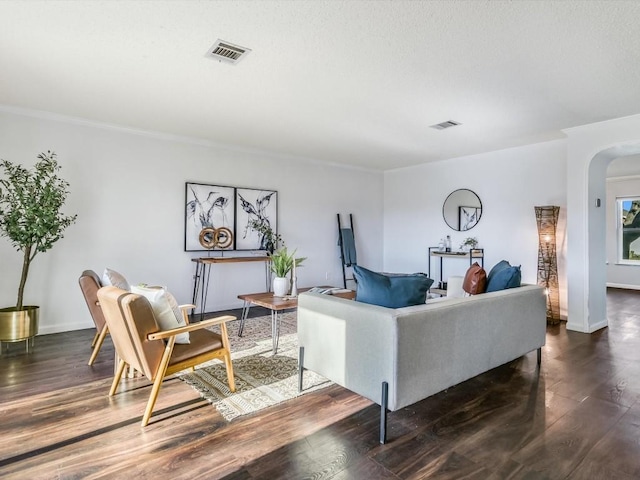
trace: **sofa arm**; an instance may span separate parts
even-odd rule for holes
[[[344,299],[335,296],[312,293],[304,293],[299,295],[297,320],[299,345],[304,348],[304,368],[309,369],[352,391],[380,404],[380,395],[381,384],[384,380],[389,383],[389,403],[393,405],[394,379],[394,359],[396,355],[397,331],[394,314],[396,310]]]

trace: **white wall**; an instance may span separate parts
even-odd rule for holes
[[[640,155],[630,155],[613,160],[608,166],[606,174],[607,174],[607,178],[632,176],[640,174]]]
[[[617,232],[618,224],[617,220],[618,216],[616,198],[621,197],[640,196],[640,176],[632,177],[617,177],[607,178],[606,189],[606,227],[607,285],[612,287],[634,289],[640,289],[640,265],[617,264],[618,254],[618,237]],[[614,160],[611,165],[615,164],[618,160]],[[638,159],[634,160],[639,163]]]
[[[571,245],[567,255],[568,299],[568,318],[567,329],[588,333],[595,331],[608,325],[606,314],[606,223],[605,208],[595,206],[596,198],[606,199],[606,184],[605,180],[607,165],[615,159],[640,153],[640,114],[628,117],[592,124],[565,130],[568,150],[567,161],[567,209],[568,213],[567,232]]]
[[[300,285],[342,283],[336,238],[335,213],[354,213],[360,265],[391,271],[428,271],[426,247],[436,245],[441,237],[451,233],[455,247],[467,234],[451,231],[442,220],[442,203],[450,192],[460,187],[477,191],[485,207],[479,225],[470,232],[487,250],[486,267],[504,258],[523,266],[523,281],[535,283],[536,233],[533,205],[561,205],[558,246],[561,289],[568,288],[568,326],[572,330],[587,332],[606,326],[605,209],[590,208],[597,197],[606,199],[604,175],[611,159],[640,154],[640,115],[565,130],[568,139],[449,160],[380,174],[261,152],[245,151],[193,141],[125,130],[52,116],[38,116],[8,107],[0,107],[0,158],[32,164],[40,150],[55,150],[63,167],[62,174],[72,185],[67,213],[79,213],[79,221],[51,251],[36,257],[27,287],[26,302],[42,305],[41,334],[92,326],[77,285],[77,277],[85,267],[100,271],[107,265],[122,271],[133,282],[166,283],[182,303],[191,300],[193,266],[189,259],[198,254],[183,252],[184,182],[189,181],[279,190],[279,228],[288,243],[309,259],[299,271]],[[209,305],[217,310],[239,305],[235,294],[264,288],[263,268],[258,264],[215,267]],[[4,238],[0,243],[0,306],[14,304],[21,259]],[[444,274],[463,274],[463,266]]]
[[[428,270],[427,247],[438,245],[439,239],[449,234],[455,249],[466,236],[475,236],[486,250],[485,268],[489,269],[500,260],[505,259],[516,265],[522,265],[523,282],[536,284],[537,268],[537,230],[534,205],[556,205],[561,206],[557,241],[562,315],[566,314],[566,281],[565,266],[566,238],[565,234],[566,216],[566,145],[564,140],[553,141],[401,169],[385,173],[384,252],[384,269],[388,271],[411,272]],[[476,192],[482,201],[483,213],[478,225],[468,232],[455,232],[446,225],[442,216],[443,202],[452,191],[460,188],[467,188]],[[463,275],[468,267],[466,260],[445,260],[443,276]],[[432,268],[437,270],[438,266],[434,258]]]
[[[31,165],[40,151],[55,150],[62,167],[61,176],[71,183],[71,194],[64,213],[78,213],[78,220],[52,250],[35,258],[27,285],[25,303],[41,305],[41,334],[91,327],[92,323],[77,283],[78,277],[85,268],[100,272],[107,266],[120,271],[133,283],[141,282],[167,285],[181,303],[191,303],[193,265],[190,259],[205,253],[183,252],[185,181],[278,190],[278,227],[288,246],[298,248],[299,255],[308,257],[304,267],[298,270],[299,286],[326,284],[341,285],[342,278],[337,241],[336,213],[353,213],[359,261],[376,269],[382,268],[383,178],[382,173],[330,165],[260,152],[243,151],[165,136],[149,134],[0,107],[0,158]],[[207,311],[241,306],[236,294],[265,290],[264,267],[261,263],[212,266],[212,284]],[[14,305],[22,259],[6,239],[0,239],[0,306]]]

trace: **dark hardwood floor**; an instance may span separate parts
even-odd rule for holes
[[[139,424],[149,392],[148,381],[126,380],[126,391],[110,399],[107,395],[113,371],[113,346],[108,339],[93,368],[86,365],[94,331],[88,330],[36,337],[35,352],[25,355],[23,344],[9,345],[0,358],[0,477],[26,479],[130,478],[325,479],[625,479],[640,478],[640,292],[609,289],[608,296],[609,327],[590,335],[568,332],[563,325],[548,328],[541,369],[537,369],[535,352],[389,415],[388,444],[378,444],[379,407],[336,385],[228,423],[190,387],[175,378],[165,382],[149,427],[141,428]]]

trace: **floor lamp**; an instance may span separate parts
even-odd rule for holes
[[[538,256],[537,279],[538,285],[544,286],[547,299],[546,308],[547,323],[554,325],[560,323],[560,312],[558,278],[556,247],[556,231],[560,207],[556,206],[535,206],[535,211],[537,223],[538,235]]]

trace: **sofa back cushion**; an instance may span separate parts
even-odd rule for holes
[[[387,275],[371,271],[358,265],[354,265],[354,276],[357,282],[356,301],[392,308],[396,308],[424,304],[428,290],[434,281],[423,273],[407,274],[397,274]]]
[[[463,283],[463,290],[470,295],[476,295],[485,292],[487,277],[486,272],[476,261],[467,271]]]
[[[490,292],[519,287],[521,286],[521,266],[511,266],[509,262],[504,259],[492,268],[487,279],[486,293]]]

